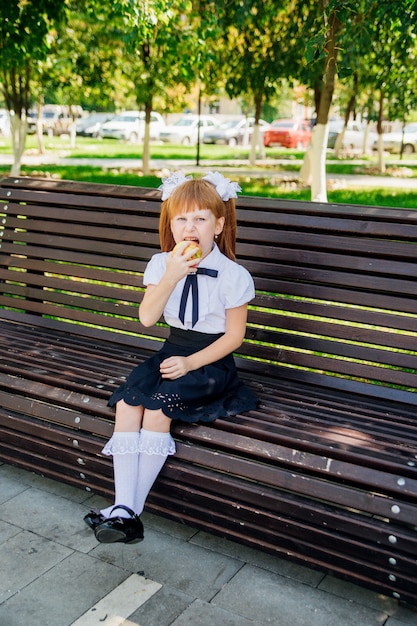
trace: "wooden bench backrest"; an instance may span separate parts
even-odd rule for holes
[[[257,295],[250,308],[247,337],[238,355],[238,365],[252,379],[266,380],[277,378],[372,396],[416,406],[417,399],[417,211],[397,209],[324,204],[245,197],[238,200],[238,259],[254,276]],[[156,190],[129,187],[19,178],[7,178],[0,183],[0,211],[2,222],[0,258],[0,304],[2,317],[65,330],[81,335],[108,339],[146,351],[157,349],[168,331],[163,324],[147,330],[138,323],[137,308],[143,295],[142,274],[150,257],[159,250],[158,227],[161,194]]]

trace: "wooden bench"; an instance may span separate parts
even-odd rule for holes
[[[176,425],[177,454],[169,459],[149,498],[148,510],[342,578],[413,605],[417,605],[417,211],[312,203],[243,197],[238,200],[238,258],[254,277],[257,293],[250,309],[247,337],[236,358],[242,375],[257,390],[262,402],[257,410],[209,425]],[[112,493],[112,462],[99,452],[112,431],[113,412],[105,405],[112,390],[126,377],[132,366],[157,349],[168,331],[162,324],[147,330],[138,323],[137,308],[143,293],[141,275],[150,256],[158,250],[159,191],[139,188],[7,177],[0,183],[2,230],[0,257],[1,356],[0,375],[1,460],[110,498]]]

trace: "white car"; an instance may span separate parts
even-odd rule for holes
[[[243,145],[250,142],[253,133],[255,120],[253,117],[245,118],[240,117],[238,118],[230,119],[225,121],[218,127],[206,133],[204,137],[204,143],[209,144],[225,144],[230,146]],[[259,121],[259,129],[261,133],[265,132],[270,126],[268,123],[261,119]]]
[[[363,150],[366,130],[366,124],[356,121],[349,121],[346,128],[341,148],[345,150]],[[338,136],[341,132],[345,123],[341,120],[329,121],[329,130],[327,148],[334,148]],[[367,143],[366,148],[372,147],[377,137],[377,133],[368,129],[368,132],[366,141]]]
[[[417,123],[411,123],[404,126],[404,136],[401,131],[397,132],[385,133],[383,135],[383,149],[389,152],[393,152],[400,153],[401,149],[401,144],[403,141],[403,154],[412,154],[417,152]],[[372,149],[377,150],[377,142],[375,142]]]
[[[106,138],[123,139],[135,143],[143,141],[145,129],[145,112],[141,111],[126,111],[115,116],[110,120],[102,125],[100,131],[100,136]],[[166,127],[163,119],[160,113],[152,112],[150,123],[150,139],[158,140],[162,129]]]
[[[105,113],[100,112],[91,114],[86,117],[82,118],[76,122],[76,131],[77,135],[89,137],[99,137],[102,125],[110,120],[114,117],[114,113]]]
[[[9,137],[11,132],[10,121],[9,112],[5,109],[0,109],[0,134],[4,137]]]
[[[210,116],[199,116],[190,114],[184,116],[177,120],[174,124],[166,126],[164,130],[162,130],[159,137],[162,142],[186,145],[195,145],[198,140],[198,128],[200,128],[200,140],[202,141],[207,131],[216,127],[218,123],[216,119]]]

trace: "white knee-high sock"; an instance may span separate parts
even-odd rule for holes
[[[146,499],[150,491],[166,460],[167,456],[175,454],[175,443],[170,433],[163,433],[150,431],[143,429],[140,432],[140,442],[139,447],[140,451],[139,462],[139,472],[136,495],[135,508],[135,512],[139,515],[142,513]]]
[[[114,505],[100,511],[104,517],[109,517],[113,508],[118,504],[126,506],[134,511],[138,477],[139,445],[139,432],[115,432],[112,437],[103,449],[103,454],[113,456],[114,483],[115,491],[115,500]],[[129,517],[129,513],[121,509],[115,509],[113,516]]]

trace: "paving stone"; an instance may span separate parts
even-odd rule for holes
[[[3,543],[12,537],[21,532],[20,528],[12,524],[6,522],[0,521],[0,544]]]
[[[78,502],[83,502],[92,498],[91,493],[76,487],[71,486],[19,468],[4,464],[0,468],[1,483],[8,478],[18,482],[22,488],[24,485],[38,488],[71,500]],[[1,495],[1,487],[0,492]]]
[[[92,607],[71,625],[74,626],[100,626],[104,623],[109,626],[109,622],[119,622],[125,626],[127,618],[159,590],[161,585],[136,574],[131,574],[130,576]]]
[[[332,595],[307,586],[297,581],[282,577],[250,565],[245,565],[239,573],[221,590],[212,603],[229,611],[238,613],[247,618],[255,621],[262,615],[262,626],[267,624],[297,626],[382,626],[388,618],[387,614]]]
[[[178,616],[182,614],[194,600],[194,598],[177,590],[165,585],[135,612],[128,617],[131,622],[148,626],[170,626]]]
[[[172,626],[249,626],[260,625],[260,621],[249,620],[241,615],[235,614],[207,603],[197,600],[172,623]],[[287,626],[293,626],[289,624]]]
[[[314,587],[318,586],[325,575],[322,573],[277,557],[223,538],[200,531],[189,542],[213,550],[254,565],[271,571],[283,576],[295,579]]]
[[[319,589],[349,600],[352,600],[367,607],[383,611],[388,614],[393,615],[398,609],[398,602],[394,599],[368,589],[363,588],[346,581],[341,580],[331,576],[327,576],[319,585]]]
[[[17,495],[27,490],[29,486],[20,480],[18,476],[14,475],[14,472],[10,471],[9,466],[4,466],[4,465],[0,467],[0,504],[2,504],[13,498]]]
[[[174,537],[187,541],[199,532],[197,530],[188,526],[168,519],[160,516],[145,512],[141,517],[146,529],[147,525],[153,529],[162,532]]]
[[[210,551],[148,528],[145,532],[145,540],[141,543],[129,546],[105,544],[98,544],[91,554],[112,563],[128,569],[133,572],[143,571],[144,575],[152,580],[165,584],[186,594],[208,601],[219,591],[242,566],[241,562],[221,554]]]
[[[407,611],[407,614],[402,615],[402,613],[399,617],[389,618],[384,626],[411,626],[409,625],[416,626],[417,624],[417,615],[411,613]]]
[[[76,502],[82,503],[91,498],[91,493],[81,489],[65,484],[60,484],[56,481],[39,475],[33,474],[33,478],[31,484],[32,486],[57,495]]]
[[[17,593],[21,592],[26,586],[52,568],[58,563],[72,554],[71,550],[32,533],[25,531],[21,531],[3,544],[1,548],[0,571],[0,603]],[[5,621],[2,621],[0,607],[0,624],[9,624]]]
[[[75,553],[39,577],[33,582],[0,606],[0,623],[9,626],[69,626],[79,617],[122,582],[127,576],[125,571],[83,554]]]
[[[83,501],[86,508],[86,513],[91,509],[103,509],[108,507],[111,503],[110,501],[100,496],[90,493],[90,497]]]
[[[43,490],[32,487],[29,494],[24,491],[4,503],[1,508],[1,518],[11,523],[18,523],[23,528],[51,540],[83,552],[88,552],[97,544],[93,534],[83,521],[83,517],[89,509],[75,502]]]

